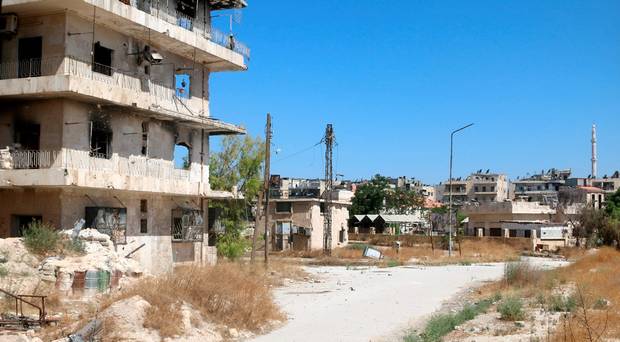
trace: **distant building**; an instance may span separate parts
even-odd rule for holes
[[[545,172],[544,171],[539,174],[516,180],[512,182],[514,197],[516,199],[531,202],[539,202],[545,204],[553,204],[558,202],[558,192],[561,186],[564,186],[571,173],[570,169],[563,170],[551,169]]]
[[[501,202],[508,199],[509,188],[507,179],[504,174],[492,173],[488,170],[485,172],[480,171],[473,173],[465,179],[458,178],[452,180],[452,184],[450,187],[450,179],[443,184],[442,198],[442,202],[449,203],[450,194],[452,194],[453,203],[480,202]]]
[[[329,209],[325,207],[325,181],[316,179],[281,178],[273,175],[270,193],[270,203],[268,215],[270,226],[272,249],[277,250],[319,250],[323,248],[324,230],[324,212]],[[330,249],[348,244],[348,235],[347,231],[349,214],[353,192],[345,189],[336,189],[331,193],[332,205],[332,230],[330,234],[331,240]]]
[[[551,222],[556,214],[556,210],[547,205],[543,205],[535,202],[533,203],[520,201],[506,202],[484,203],[477,205],[466,205],[461,208],[462,213],[469,217],[465,230],[465,234],[472,236],[488,236],[503,237],[502,224],[505,222],[534,222],[547,223]],[[522,237],[530,237],[527,231]]]

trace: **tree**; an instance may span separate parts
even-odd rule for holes
[[[242,197],[224,202],[215,202],[213,206],[222,208],[222,222],[225,229],[224,233],[218,236],[217,246],[219,253],[231,259],[235,259],[243,255],[248,247],[248,243],[243,236],[243,230],[245,229],[250,205],[256,200],[262,184],[262,165],[264,158],[265,148],[263,140],[246,135],[242,138],[238,136],[226,136],[221,143],[221,151],[212,154],[210,160],[210,180],[211,188],[215,190],[231,191],[235,186]]]
[[[409,214],[412,209],[416,209],[422,207],[424,203],[424,197],[417,193],[416,192],[397,188],[398,189],[390,190],[386,191],[385,196],[385,209],[396,214]]]
[[[579,246],[583,240],[588,248],[597,245],[599,242],[599,232],[607,225],[608,219],[605,211],[599,210],[589,207],[584,207],[581,211],[577,219],[577,222],[573,229],[573,236],[577,239],[577,243]]]
[[[375,175],[370,182],[363,184],[358,187],[352,200],[351,215],[361,215],[379,213],[384,207],[384,202],[386,194],[386,190],[388,187],[388,182],[387,178],[380,175]]]

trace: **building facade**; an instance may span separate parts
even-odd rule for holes
[[[212,252],[207,244],[205,225],[209,199],[228,196],[211,190],[209,184],[209,136],[225,134],[243,134],[244,129],[211,118],[209,110],[209,79],[212,72],[245,70],[249,50],[238,41],[211,28],[211,18],[215,10],[245,7],[244,0],[171,0],[166,2],[103,0],[61,0],[57,1],[5,0],[2,8],[5,18],[12,22],[2,34],[0,74],[0,237],[19,236],[31,221],[43,221],[62,229],[72,228],[77,221],[85,220],[85,226],[109,234],[119,250],[133,250],[136,246],[145,245],[135,255],[148,271],[155,273],[169,271],[176,263],[201,262]]]
[[[321,180],[314,180],[283,178],[276,176],[272,178],[270,195],[271,199],[268,213],[271,241],[273,250],[321,250],[324,246],[324,234],[325,214],[326,210],[331,210],[332,228],[328,235],[330,240],[329,249],[346,246],[348,242],[348,230],[349,209],[351,205],[352,192],[344,189],[334,189],[331,194],[331,207],[327,208],[325,198],[325,183]]]
[[[473,173],[464,179],[458,178],[452,180],[452,185],[450,185],[450,179],[443,184],[442,198],[442,202],[449,203],[450,194],[452,194],[453,203],[480,202],[501,202],[508,199],[509,189],[508,183],[506,175],[503,174],[480,171]]]
[[[545,204],[554,204],[558,202],[558,194],[560,187],[564,186],[571,174],[571,170],[569,169],[563,170],[551,169],[547,171],[537,174],[516,180],[512,182],[513,191],[515,199],[531,202],[539,202]]]

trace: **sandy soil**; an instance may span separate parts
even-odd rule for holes
[[[391,268],[361,267],[354,268],[338,267],[308,267],[307,271],[321,282],[301,283],[294,283],[275,290],[276,301],[288,315],[289,321],[281,328],[252,340],[257,342],[268,341],[399,341],[407,330],[442,307],[443,302],[454,300],[454,296],[486,281],[493,281],[502,277],[504,270],[504,263],[484,264],[486,265],[421,267],[415,266],[407,266]],[[530,262],[544,268],[561,266],[564,262],[545,259],[527,258]]]
[[[399,267],[382,269],[371,267],[346,268],[342,267],[310,267],[306,270],[321,281],[320,283],[297,283],[275,290],[276,300],[289,317],[289,322],[283,327],[269,334],[257,338],[253,341],[382,341],[396,339],[414,321],[439,309],[443,301],[448,299],[465,288],[480,282],[498,279],[503,273],[503,264],[490,264],[488,265],[428,267]]]

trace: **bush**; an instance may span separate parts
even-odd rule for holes
[[[508,297],[501,302],[498,306],[497,310],[501,315],[501,320],[512,321],[516,321],[524,319],[523,304],[520,298],[516,297]]]
[[[541,278],[542,273],[538,268],[532,267],[529,263],[525,262],[518,262],[514,263],[508,263],[505,265],[504,276],[507,286],[524,285],[531,284],[537,281]]]
[[[85,244],[83,241],[78,238],[71,238],[67,240],[63,240],[63,249],[72,253],[82,255],[86,253]]]
[[[9,273],[7,269],[2,265],[0,265],[0,278],[2,278],[6,277]]]
[[[46,223],[43,223],[39,221],[31,222],[24,232],[24,244],[33,254],[44,255],[56,250],[61,238],[59,232],[52,226]]]
[[[575,298],[571,296],[569,297],[565,297],[561,295],[555,295],[550,298],[549,303],[548,310],[556,312],[573,312],[577,305]]]
[[[349,244],[345,247],[348,249],[357,250],[365,250],[368,246],[367,244],[355,243],[351,244]]]
[[[218,239],[217,244],[218,253],[223,256],[231,260],[236,260],[244,255],[249,247],[249,243],[241,235],[235,234],[231,232],[227,232],[227,233],[220,235]]]
[[[421,334],[411,333],[403,339],[407,342],[416,342],[421,341],[430,342],[441,341],[443,337],[455,329],[455,327],[473,319],[480,314],[486,312],[493,302],[493,297],[479,302],[475,304],[466,304],[457,314],[443,314],[432,317],[427,324],[424,330]]]

